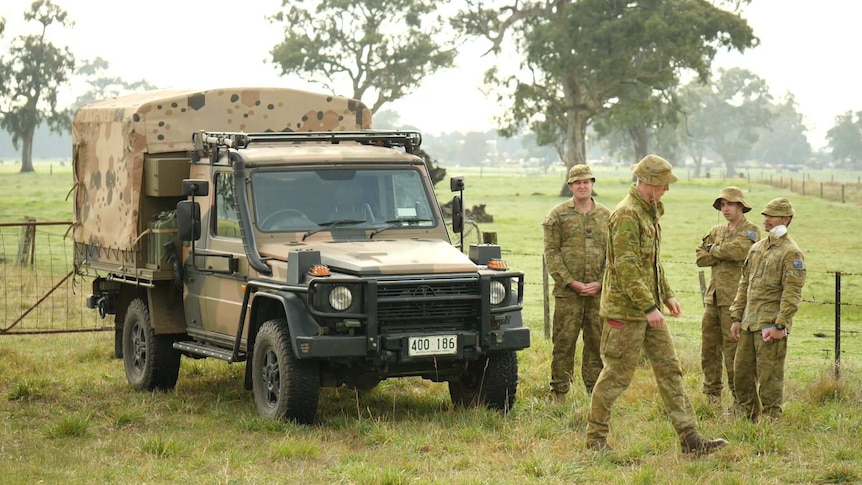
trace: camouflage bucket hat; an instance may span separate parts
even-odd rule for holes
[[[664,159],[656,155],[647,155],[631,168],[635,177],[642,182],[651,185],[659,186],[672,184],[679,179],[672,171],[672,167],[670,163]]]
[[[588,165],[580,164],[572,166],[568,173],[567,184],[570,184],[577,181],[581,180],[585,180],[589,179],[595,182],[595,178],[591,171],[591,169]]]
[[[767,203],[761,213],[762,215],[776,217],[791,217],[795,215],[795,213],[789,200],[785,198],[776,198]]]
[[[723,188],[718,196],[713,203],[713,207],[717,210],[721,210],[721,201],[722,199],[728,202],[740,203],[743,207],[742,211],[745,213],[749,212],[752,208],[744,199],[744,193],[739,187],[729,186]]]

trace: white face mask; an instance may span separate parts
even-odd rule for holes
[[[787,233],[787,228],[785,225],[781,224],[774,227],[770,230],[770,235],[775,238],[779,238],[783,236]]]

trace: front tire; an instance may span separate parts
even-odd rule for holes
[[[454,405],[459,407],[477,406],[483,403],[487,408],[507,413],[513,407],[516,395],[518,378],[518,363],[515,351],[504,352],[489,354],[469,363],[465,371],[458,380],[449,381],[450,396]]]
[[[130,304],[127,310],[123,326],[122,353],[125,371],[128,382],[135,389],[140,391],[169,390],[175,388],[178,378],[181,354],[173,346],[177,335],[169,334],[156,335],[152,327],[148,308],[142,299],[136,298]]]
[[[297,359],[293,354],[289,330],[285,319],[275,319],[264,323],[256,337],[253,351],[252,366],[252,376],[254,400],[260,415],[272,419],[287,421],[294,421],[301,424],[312,424],[316,417],[320,392],[319,367],[316,363]]]

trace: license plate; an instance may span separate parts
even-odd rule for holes
[[[457,353],[457,335],[437,335],[435,336],[408,337],[408,356],[447,355]]]

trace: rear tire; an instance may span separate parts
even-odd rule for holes
[[[488,408],[506,413],[511,410],[514,404],[516,395],[518,378],[518,366],[517,357],[514,351],[490,354],[468,364],[467,368],[458,380],[449,381],[450,396],[454,405],[458,407],[476,406],[483,404]]]
[[[256,336],[252,360],[252,377],[254,400],[259,413],[264,417],[303,424],[312,424],[316,417],[320,392],[319,367],[317,363],[298,359],[294,356],[288,327],[285,319],[276,319],[265,322]]]
[[[156,335],[151,324],[148,308],[142,299],[136,298],[130,304],[127,310],[123,326],[122,352],[125,371],[128,382],[134,389],[142,391],[169,390],[175,388],[178,378],[181,354],[172,347],[178,336],[171,334]]]

